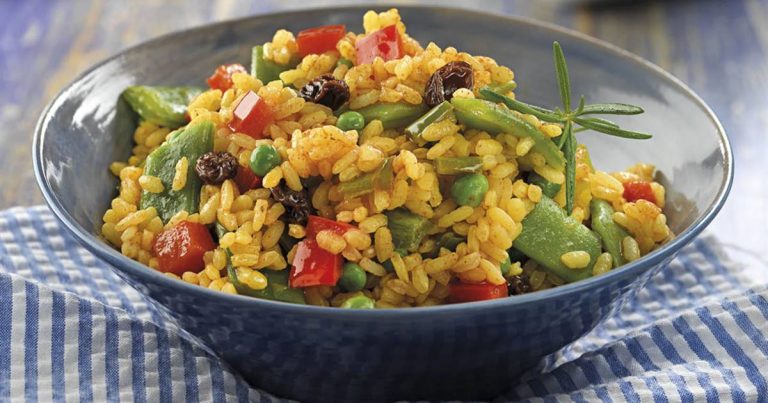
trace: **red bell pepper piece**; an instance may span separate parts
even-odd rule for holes
[[[234,180],[237,185],[240,192],[242,194],[252,189],[259,187],[261,183],[262,178],[256,175],[250,168],[245,166],[239,165]]]
[[[263,138],[263,131],[273,120],[273,114],[270,108],[262,98],[252,91],[248,91],[241,99],[235,107],[233,111],[233,116],[228,126],[232,131],[243,133],[257,139]]]
[[[308,222],[306,230],[306,238],[310,239],[314,239],[319,232],[323,230],[330,230],[339,235],[342,235],[349,230],[357,228],[350,224],[335,221],[318,216],[310,215],[308,219]]]
[[[454,303],[478,301],[500,298],[508,297],[508,288],[506,284],[496,285],[484,282],[480,283],[471,283],[455,282],[450,284],[449,285],[449,301]]]
[[[624,191],[623,196],[627,201],[632,202],[642,199],[646,200],[655,204],[656,200],[655,195],[649,182],[641,181],[632,181],[630,182],[624,183]]]
[[[314,239],[308,238],[298,243],[296,252],[293,261],[290,273],[289,282],[290,287],[295,288],[323,285],[335,286],[342,274],[342,259],[341,255],[336,255],[320,247]]]
[[[297,36],[296,40],[299,54],[303,57],[309,54],[319,54],[336,49],[336,43],[346,35],[345,25],[329,25],[325,26],[316,27],[300,31]]]
[[[184,221],[177,225],[160,233],[156,238],[153,245],[153,254],[158,259],[160,271],[180,275],[186,271],[198,272],[204,268],[205,264],[203,258],[204,253],[217,248],[206,225]]]
[[[403,58],[404,52],[402,40],[396,26],[392,25],[374,32],[364,37],[357,39],[355,44],[356,52],[356,64],[371,64],[377,55],[385,61]]]
[[[298,244],[296,253],[294,257],[289,279],[290,287],[305,287],[319,285],[336,285],[342,273],[342,257],[331,253],[319,246],[315,240],[316,234],[323,230],[329,230],[341,235],[355,227],[349,224],[335,221],[318,216],[310,215],[308,221],[305,239]]]
[[[240,64],[234,63],[236,64],[220,65],[207,80],[207,82],[211,89],[218,89],[222,91],[225,91],[232,87],[233,84],[231,75],[240,72],[247,73],[246,69]]]

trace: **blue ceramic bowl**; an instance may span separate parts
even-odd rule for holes
[[[553,289],[500,300],[425,308],[363,311],[293,305],[219,293],[171,279],[121,255],[99,238],[101,217],[115,193],[116,181],[106,169],[111,161],[127,159],[131,149],[133,122],[123,119],[118,98],[125,87],[136,84],[159,85],[204,84],[203,80],[219,64],[237,62],[248,65],[251,46],[268,41],[276,29],[286,28],[294,32],[310,26],[342,23],[359,32],[364,8],[355,7],[279,13],[210,25],[158,38],[121,53],[91,68],[65,89],[50,104],[36,127],[34,150],[35,175],[49,205],[70,232],[93,253],[111,264],[121,276],[166,307],[188,331],[204,340],[253,385],[281,396],[310,400],[376,400],[402,398],[491,398],[513,384],[514,378],[538,360],[584,334],[622,301],[625,294],[642,286],[647,278],[662,268],[712,220],[724,202],[732,181],[732,155],[724,130],[708,107],[680,81],[636,56],[583,35],[533,21],[444,8],[400,6],[411,35],[425,43],[430,42],[492,57],[516,71],[520,98],[538,104],[555,106],[558,102],[551,57],[551,43],[559,40],[568,58],[574,94],[584,94],[587,100],[620,101],[644,106],[646,114],[617,119],[628,127],[656,134],[650,141],[630,141],[584,133],[579,139],[588,145],[596,165],[607,170],[622,168],[640,160],[656,163],[668,193],[667,218],[677,238],[653,253],[605,275]]]

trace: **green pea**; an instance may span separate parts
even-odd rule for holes
[[[251,169],[257,176],[264,176],[271,170],[282,162],[281,156],[276,148],[271,145],[263,144],[259,146],[252,152],[249,163]]]
[[[362,130],[365,125],[365,120],[362,114],[358,112],[352,111],[348,111],[343,113],[338,117],[336,126],[340,129],[345,131],[350,130]]]
[[[507,276],[509,274],[511,267],[511,261],[509,257],[508,256],[505,260],[500,263],[500,269],[503,276]]]
[[[487,178],[481,174],[468,174],[460,177],[455,181],[451,189],[451,194],[454,201],[461,206],[465,206],[478,207],[483,200],[485,195],[489,188],[489,184]]]
[[[363,295],[358,295],[348,299],[342,303],[341,308],[356,309],[374,309],[374,301],[371,299]]]
[[[350,262],[344,263],[342,275],[338,283],[342,290],[346,292],[354,292],[363,289],[366,283],[366,273],[358,264]]]

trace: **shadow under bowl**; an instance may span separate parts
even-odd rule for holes
[[[587,100],[619,101],[644,106],[645,115],[618,117],[619,124],[656,135],[649,141],[630,141],[585,133],[578,138],[589,147],[596,166],[611,171],[642,161],[656,164],[667,190],[667,219],[677,238],[643,258],[604,275],[553,289],[500,300],[425,308],[363,311],[293,305],[224,294],[173,280],[121,255],[100,238],[101,217],[115,195],[117,180],[106,170],[111,161],[126,160],[131,153],[134,124],[117,101],[124,88],[131,85],[201,85],[217,65],[236,62],[248,65],[252,46],[269,40],[276,29],[285,28],[295,32],[312,25],[343,24],[357,32],[365,7],[350,7],[278,13],[225,22],[168,35],[131,48],[91,68],[58,94],[43,114],[36,129],[33,155],[36,177],[47,203],[73,236],[98,257],[110,263],[121,276],[167,309],[191,333],[199,337],[251,383],[279,396],[318,401],[413,399],[491,399],[513,384],[515,377],[545,356],[584,334],[624,300],[623,296],[642,285],[713,219],[725,200],[732,181],[732,161],[729,143],[721,125],[706,105],[677,79],[638,57],[583,35],[534,21],[447,8],[406,6],[399,8],[413,38],[493,58],[516,71],[519,98],[537,104],[554,106],[559,104],[551,59],[551,44],[556,39],[564,46],[575,94],[584,94]]]

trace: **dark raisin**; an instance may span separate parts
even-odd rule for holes
[[[238,169],[238,161],[233,155],[227,152],[208,152],[201,156],[197,161],[195,165],[195,171],[203,182],[210,185],[218,185],[227,180],[235,177]]]
[[[510,295],[520,295],[531,291],[531,287],[528,276],[525,274],[521,274],[519,275],[511,276],[508,281]]]
[[[447,64],[436,71],[429,79],[426,86],[424,99],[427,106],[435,106],[446,100],[450,100],[454,91],[461,88],[473,89],[473,72],[472,68],[468,63],[461,61],[455,61]]]
[[[284,185],[279,185],[271,189],[272,197],[286,208],[285,221],[290,224],[293,223],[304,225],[307,223],[308,218],[313,212],[308,193],[305,188],[298,192],[292,190]]]
[[[301,97],[310,102],[324,105],[334,110],[338,109],[349,100],[350,94],[348,85],[342,80],[335,79],[331,74],[325,74],[316,78],[301,88],[299,93]]]

